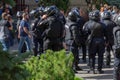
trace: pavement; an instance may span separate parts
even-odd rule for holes
[[[107,67],[103,66],[103,71],[105,72],[103,74],[93,74],[93,73],[88,73],[88,70],[89,70],[89,66],[87,65],[87,63],[84,63],[82,62],[81,55],[80,55],[80,64],[79,65],[83,69],[82,71],[78,71],[78,73],[76,74],[77,77],[82,77],[84,80],[113,80],[113,63],[114,63],[114,58],[113,55],[112,55],[112,61],[111,61],[111,65],[110,68],[107,68]],[[96,69],[97,69],[97,61],[99,61],[97,60],[98,58],[96,57]],[[88,62],[88,58],[87,58],[87,62]],[[105,64],[105,60],[104,60],[104,64]],[[112,54],[112,53],[111,53]],[[105,56],[104,56],[105,57]],[[96,71],[97,71],[97,70]]]
[[[92,74],[92,73],[88,73],[88,70],[89,70],[89,66],[87,66],[87,63],[83,63],[82,60],[81,56],[82,56],[81,51],[80,51],[80,64],[78,65],[83,69],[82,71],[78,71],[78,73],[77,74],[75,74],[77,77],[82,77],[84,80],[113,80],[113,62],[114,62],[114,58],[113,55],[112,55],[111,67],[110,68],[105,68],[105,66],[103,66],[104,73],[103,74]],[[13,47],[10,48],[11,51],[17,51],[17,48],[18,48],[18,44],[15,44]],[[97,64],[97,57],[96,57],[96,64]],[[87,62],[88,62],[88,57],[87,57]],[[104,60],[104,63],[105,63],[105,60]],[[96,65],[96,68],[97,68],[97,65]],[[112,54],[112,53],[111,53]],[[105,57],[105,56],[104,57]]]

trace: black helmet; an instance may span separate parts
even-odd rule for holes
[[[92,19],[93,13],[94,12],[89,12],[89,19]]]
[[[100,19],[100,15],[99,10],[96,10],[92,12],[92,19],[95,20],[99,20]]]
[[[44,11],[45,14],[47,14],[47,16],[52,16],[56,14],[57,12],[56,13],[56,8],[52,6],[48,7],[46,7]]]
[[[37,10],[41,16],[42,15],[43,15],[45,9],[42,5],[41,7],[38,7]]]
[[[80,13],[78,8],[76,7],[75,7],[71,9],[71,11],[75,11],[76,12],[78,17],[80,16]]]
[[[30,15],[32,17],[38,18],[39,17],[43,15],[44,11],[44,7],[38,7],[37,9],[33,10],[31,10]]]
[[[78,15],[75,11],[72,11],[68,13],[68,19],[72,21],[77,21]]]
[[[107,11],[108,12],[104,12],[103,15],[102,19],[111,19],[111,13]]]
[[[52,7],[57,11],[55,12],[59,12],[59,10],[57,6],[53,5],[50,7]]]
[[[37,18],[41,15],[40,14],[38,10],[37,10],[32,10],[30,13],[30,17],[34,18],[32,17]]]
[[[120,15],[119,15],[116,20],[116,24],[120,26]]]

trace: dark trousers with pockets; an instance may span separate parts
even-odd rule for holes
[[[112,45],[110,43],[107,47],[106,45],[106,54],[105,52],[106,56],[106,65],[110,65],[111,60],[111,56],[110,51],[112,50],[113,52]]]
[[[79,47],[74,41],[72,47],[72,51],[74,58],[74,66],[77,67],[79,63]]]
[[[95,57],[97,52],[98,54],[98,70],[101,70],[102,69],[103,61],[103,55],[105,51],[104,40],[100,38],[95,38],[95,40],[94,38],[89,46],[89,57],[91,62],[89,63],[91,64],[90,67],[91,68],[95,69]]]
[[[38,39],[40,38],[33,37],[33,48],[34,56],[37,56],[38,52],[39,54],[43,53],[43,39]]]
[[[47,38],[44,42],[44,48],[43,46],[44,50],[44,51],[49,49],[55,51],[59,51],[63,49],[63,42],[62,41],[58,41],[54,40],[52,41],[48,39]]]

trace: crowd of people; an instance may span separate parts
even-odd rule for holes
[[[54,5],[51,6],[46,6],[48,7],[41,6],[36,9],[29,12],[28,7],[26,8],[22,11],[18,11],[17,14],[17,21],[16,26],[13,21],[12,16],[10,9],[6,6],[6,7],[2,12],[0,11],[1,16],[2,18],[0,21],[0,41],[3,47],[3,51],[8,51],[10,47],[14,45],[14,38],[17,37],[18,39],[18,56],[27,51],[35,53],[34,54],[34,56],[40,55],[49,49],[54,51],[58,51],[64,49],[67,51],[71,51],[72,52],[74,57],[73,68],[76,73],[79,70],[83,70],[78,66],[79,62],[79,50],[82,49],[82,58],[83,62],[87,62],[86,58],[87,54],[87,49],[88,51],[88,59],[89,57],[88,64],[89,68],[90,68],[88,72],[91,72],[101,74],[105,72],[102,69],[104,64],[107,68],[111,66],[111,50],[115,57],[114,62],[115,62],[114,69],[114,80],[119,80],[120,74],[120,45],[120,11],[118,7],[117,6],[113,6],[107,5],[101,6],[100,10],[99,10],[95,7],[94,7],[86,13],[82,8],[75,7],[70,9],[66,14],[61,10],[60,10]],[[97,71],[95,71],[96,53],[98,57],[98,64]],[[106,61],[103,65],[104,58],[104,54],[105,56]]]

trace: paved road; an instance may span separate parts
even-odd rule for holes
[[[87,63],[83,63],[81,58],[81,54],[80,55],[80,62],[79,67],[80,65],[83,70],[84,71],[78,71],[78,74],[77,72],[76,76],[84,78],[86,80],[114,80],[112,79],[113,73],[113,62],[114,60],[112,55],[112,59],[111,68],[103,68],[104,72],[104,74],[94,74],[88,73],[89,66],[88,68]],[[10,49],[10,50],[15,51],[17,50],[18,46],[17,44],[15,45],[11,48]],[[81,51],[79,52],[81,53]],[[88,62],[88,59],[87,60]],[[96,58],[96,60],[97,60],[97,59]],[[105,61],[105,60],[104,59],[104,61]],[[97,61],[96,62],[97,64]],[[96,64],[96,66],[97,66],[97,65]]]
[[[96,74],[88,73],[89,68],[86,63],[83,63],[81,58],[80,60],[80,62],[79,67],[80,65],[83,70],[84,71],[78,71],[78,74],[77,72],[76,76],[84,78],[86,80],[113,80],[113,65],[114,59],[112,54],[112,57],[111,68],[104,68],[106,67],[103,68],[104,72],[104,74]],[[97,70],[97,66],[96,64],[96,68]],[[95,59],[97,60],[97,58]],[[97,61],[95,62],[97,63]],[[105,63],[105,60],[104,61]]]

